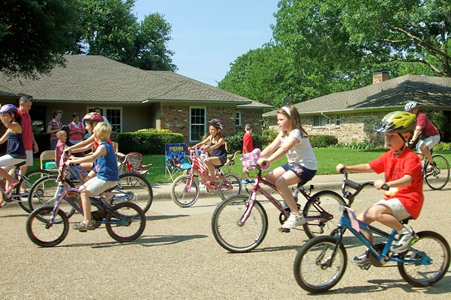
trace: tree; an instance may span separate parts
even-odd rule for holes
[[[342,70],[355,69],[363,64],[374,63],[398,62],[423,64],[432,70],[435,75],[451,77],[451,54],[449,37],[451,33],[451,3],[447,0],[385,0],[365,2],[358,0],[280,0],[279,5],[279,10],[276,14],[277,23],[273,28],[275,40],[288,47],[300,57],[308,57],[322,63],[336,67]]]
[[[7,75],[12,77],[20,75],[24,77],[36,77],[39,73],[47,74],[58,64],[62,65],[64,61],[63,56],[65,52],[76,49],[76,41],[78,36],[79,6],[79,0],[55,0],[51,1],[33,0],[3,0],[0,4],[0,71]]]
[[[94,55],[100,55],[137,67],[147,70],[169,70],[174,71],[178,68],[172,63],[171,55],[174,53],[166,48],[166,44],[170,39],[171,25],[164,20],[163,16],[157,13],[148,15],[141,23],[138,23],[136,18],[131,11],[134,6],[135,0],[79,0],[83,3],[84,11],[81,27],[85,30],[80,43],[79,53]]]

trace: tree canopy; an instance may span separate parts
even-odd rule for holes
[[[30,1],[18,0],[3,0],[0,4],[0,71],[10,76],[19,75],[35,77],[38,73],[49,73],[56,64],[63,64],[63,54],[76,48],[75,42],[78,36],[79,6],[79,0]]]
[[[169,70],[174,71],[178,69],[172,62],[173,52],[166,48],[167,43],[170,39],[171,25],[164,20],[164,16],[157,13],[147,15],[140,23],[132,12],[136,0],[55,0],[51,1],[37,0],[3,0],[0,4],[0,72],[10,76],[36,77],[40,74],[48,74],[57,64],[64,65],[64,54],[77,54],[100,55],[137,67],[148,70]]]
[[[338,65],[341,69],[356,68],[366,62],[378,63],[385,62],[403,62],[423,64],[432,70],[435,75],[451,77],[451,54],[449,37],[451,33],[451,2],[447,0],[383,0],[375,1],[345,0],[280,0],[279,5],[279,10],[276,14],[277,24],[273,27],[275,40],[290,48],[302,57],[308,57],[324,63]]]

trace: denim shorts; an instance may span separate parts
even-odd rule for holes
[[[303,185],[305,184],[312,179],[315,175],[317,171],[318,170],[313,170],[306,168],[299,164],[291,164],[287,163],[281,166],[286,172],[291,171],[295,173],[300,179],[300,184]]]

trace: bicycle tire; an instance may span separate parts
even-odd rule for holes
[[[424,252],[431,260],[431,265],[426,265],[419,263],[410,263],[398,262],[398,270],[403,279],[410,284],[417,287],[423,287],[432,285],[442,279],[447,272],[450,265],[450,247],[445,238],[436,232],[428,231],[417,232],[419,240],[405,252],[399,255],[401,259],[410,259],[421,260]]]
[[[107,213],[105,226],[108,233],[113,239],[121,243],[126,242],[130,242],[135,240],[141,236],[146,226],[146,218],[145,214],[141,208],[137,204],[130,202],[120,202],[112,207],[113,212],[110,211]]]
[[[337,250],[337,252],[331,266],[326,268],[322,265],[330,260],[331,255],[338,239],[330,236],[319,236],[307,241],[298,252],[294,261],[293,270],[295,279],[299,286],[305,290],[312,293],[322,293],[327,291],[336,285],[341,279],[345,272],[347,264],[347,254],[344,246],[341,242]]]
[[[175,204],[183,208],[189,207],[193,205],[198,199],[199,195],[199,186],[196,180],[192,179],[190,175],[182,175],[175,179],[171,187],[171,197]],[[190,187],[188,192],[187,190],[188,184]]]
[[[340,220],[342,213],[339,209],[339,205],[344,205],[346,204],[342,197],[338,193],[331,191],[320,191],[312,196],[310,201],[305,204],[303,211],[304,217],[318,217],[323,219],[321,220],[308,221],[303,226],[305,232],[308,237],[311,238],[322,235],[329,235],[335,229],[336,229]],[[331,215],[332,219],[325,221],[326,213]]]
[[[147,213],[153,202],[153,190],[151,185],[147,179],[143,176],[139,174],[133,173],[124,173],[119,176],[119,188],[112,191],[113,195],[113,199],[114,203],[121,203],[116,199],[123,199],[126,201],[134,203],[138,205],[142,209],[144,213]]]
[[[266,212],[262,205],[256,200],[251,212],[244,225],[239,225],[239,222],[247,208],[249,196],[243,195],[234,195],[224,200],[218,205],[213,214],[211,223],[213,235],[219,245],[230,252],[239,253],[249,252],[261,244],[265,237],[268,229],[268,220]]]
[[[241,194],[241,188],[242,190],[241,182],[240,178],[236,175],[232,173],[229,173],[222,176],[225,178],[220,178],[221,188],[220,190],[219,188],[219,194],[222,200],[223,200],[234,195],[238,195]]]
[[[28,217],[26,223],[26,231],[29,238],[33,243],[39,246],[44,247],[52,247],[57,245],[61,243],[66,237],[68,233],[69,229],[69,223],[68,218],[64,211],[60,210],[58,211],[57,216],[60,218],[49,227],[49,218],[53,212],[54,206],[42,206],[32,212]]]
[[[18,203],[21,208],[28,213],[29,213],[33,210],[29,208],[28,201],[28,195],[31,188],[34,183],[39,179],[43,177],[49,176],[51,173],[50,171],[42,169],[36,169],[28,172],[24,175],[28,181],[24,180],[24,178],[20,178],[19,182],[16,187],[15,193],[16,195],[20,195],[20,200]],[[23,189],[22,193],[20,193],[22,188]]]
[[[38,180],[34,183],[29,192],[28,199],[28,204],[29,208],[33,211],[42,206],[51,205],[53,206],[57,195],[58,184],[56,181],[58,175],[49,175]],[[66,201],[62,200],[60,204],[60,210],[64,211],[69,218],[75,213],[75,209]],[[74,188],[74,184],[68,179],[64,179],[65,185]]]
[[[446,186],[449,181],[450,175],[450,169],[449,164],[445,157],[441,155],[435,155],[432,157],[435,164],[434,170],[431,172],[423,174],[427,185],[434,190],[439,190]],[[427,170],[429,163],[426,159],[426,163],[423,170]]]

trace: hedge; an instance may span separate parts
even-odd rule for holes
[[[144,129],[136,132],[119,133],[115,139],[119,146],[119,151],[123,153],[135,152],[139,152],[145,155],[161,155],[165,153],[165,143],[184,143],[183,135],[178,133],[173,133],[169,130]]]

